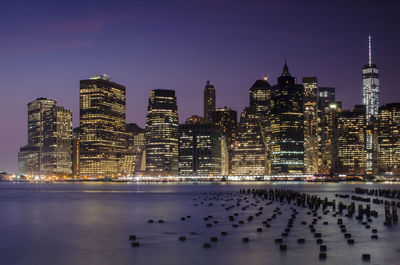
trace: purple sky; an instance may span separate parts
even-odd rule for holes
[[[282,70],[286,55],[291,74],[297,77],[300,82],[303,76],[317,76],[321,86],[336,86],[337,99],[343,101],[345,109],[361,102],[361,67],[367,63],[368,33],[373,35],[373,61],[381,70],[381,103],[400,102],[400,88],[396,79],[399,70],[400,54],[399,20],[400,2],[379,0],[327,1],[245,1],[197,0],[169,1],[165,0],[117,1],[54,1],[16,0],[3,3],[0,9],[0,68],[2,100],[0,106],[1,129],[0,134],[0,170],[15,172],[17,168],[17,154],[19,147],[27,144],[27,103],[39,97],[57,99],[59,105],[73,110],[74,126],[79,125],[79,80],[103,73],[110,75],[112,80],[127,87],[127,121],[144,126],[149,91],[156,88],[175,89],[177,94],[180,122],[194,114],[202,114],[202,97],[206,79],[216,86],[217,106],[227,106],[241,112],[248,103],[248,88],[266,73],[272,86]]]

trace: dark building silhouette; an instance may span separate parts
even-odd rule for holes
[[[223,168],[223,158],[222,154],[224,146],[223,143],[225,140],[220,128],[217,126],[210,123],[206,123],[197,116],[189,118],[185,124],[179,125],[179,175],[184,176],[210,176],[221,175]]]
[[[216,98],[215,89],[213,85],[208,81],[207,82],[204,91],[204,118],[206,121],[210,121],[211,119],[211,112],[215,111],[216,107]]]
[[[278,79],[278,84],[273,88],[271,115],[271,164],[272,174],[300,174],[304,172],[304,126],[303,103],[303,93],[304,89],[303,85],[297,84],[296,79],[290,75],[286,62],[282,74]]]

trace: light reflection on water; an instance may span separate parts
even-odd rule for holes
[[[214,202],[213,206],[194,206],[193,198],[205,197],[204,193],[213,192],[236,192],[241,188],[286,188],[317,194],[322,197],[334,198],[336,192],[351,192],[359,183],[344,184],[338,183],[285,183],[279,182],[269,183],[259,182],[257,183],[191,184],[154,184],[74,183],[33,184],[23,183],[0,183],[0,208],[1,218],[0,249],[0,264],[179,264],[296,264],[300,261],[305,264],[361,264],[361,254],[365,252],[371,253],[371,264],[396,264],[400,254],[400,229],[396,226],[389,228],[383,226],[383,206],[372,205],[372,209],[377,209],[380,214],[378,221],[372,224],[379,229],[379,241],[370,240],[370,234],[357,220],[344,218],[345,223],[356,239],[356,245],[349,247],[346,243],[332,216],[322,216],[330,223],[319,228],[328,247],[328,258],[325,262],[318,259],[319,248],[308,229],[296,224],[287,240],[289,250],[285,253],[280,252],[274,240],[282,231],[290,215],[288,211],[284,211],[280,219],[270,223],[272,228],[262,233],[256,233],[256,228],[261,227],[260,223],[271,215],[275,207],[287,208],[278,204],[264,207],[264,215],[251,223],[247,223],[237,229],[232,228],[227,216],[239,211],[241,219],[246,220],[248,216],[257,212],[257,207],[250,208],[244,212],[236,208],[230,211],[225,211],[220,202]],[[211,228],[206,228],[202,217],[212,215],[220,222]],[[141,245],[138,249],[131,248],[128,238],[129,234],[136,234]],[[220,239],[214,244],[211,249],[203,249],[201,245],[215,235]],[[368,184],[367,188],[381,187],[399,189],[400,185]],[[309,238],[305,245],[299,245],[296,241],[299,236]],[[147,223],[148,219],[165,219],[165,224]],[[179,235],[185,235],[189,239],[185,242],[178,242]],[[180,216],[192,215],[190,220],[180,222]],[[249,244],[243,244],[240,239],[246,236],[250,238]],[[219,231],[227,231],[228,235],[225,239],[219,236]],[[308,218],[301,210],[297,220]],[[192,231],[198,232],[196,236],[189,236]]]

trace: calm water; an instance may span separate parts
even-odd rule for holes
[[[221,204],[232,205],[234,202],[214,201],[212,206],[208,206],[210,200],[196,207],[193,205],[208,197],[203,193],[216,192],[238,192],[240,188],[288,188],[316,194],[322,197],[334,198],[335,193],[350,193],[358,184],[267,184],[263,183],[233,184],[153,184],[149,185],[94,183],[29,184],[25,183],[0,183],[0,264],[12,265],[17,264],[97,264],[195,264],[296,264],[300,261],[304,264],[397,264],[400,257],[400,226],[383,227],[383,205],[372,205],[372,209],[378,210],[380,216],[372,222],[371,227],[378,229],[379,240],[370,240],[371,229],[367,229],[357,220],[343,217],[344,223],[356,241],[356,245],[348,245],[332,214],[322,215],[322,221],[328,221],[330,225],[323,225],[320,221],[316,226],[317,232],[321,232],[324,242],[328,247],[326,260],[319,260],[319,247],[308,227],[313,217],[306,214],[307,210],[298,209],[299,213],[293,228],[285,242],[289,249],[285,252],[279,251],[279,246],[274,241],[283,231],[291,214],[289,205],[272,204],[268,206],[263,202],[244,211],[237,207],[227,211]],[[271,228],[264,228],[261,222],[271,216],[275,207],[280,207],[283,213],[271,222]],[[227,217],[235,212],[239,213],[239,219],[247,222],[234,229]],[[136,234],[141,247],[132,248],[128,239],[129,234]],[[211,214],[219,223],[207,228],[203,218]],[[263,215],[250,222],[246,221],[248,216],[255,214],[260,206],[264,206]],[[210,236],[218,236],[218,243],[212,243],[211,249],[202,249],[203,242],[210,242]],[[375,185],[364,185],[369,188],[383,187],[400,189],[400,185]],[[371,262],[362,262],[361,253],[371,253]],[[165,223],[148,224],[147,219],[164,219]],[[306,238],[306,244],[297,244],[298,237]],[[192,215],[190,219],[181,222],[180,216]],[[242,243],[242,237],[250,237],[250,243]],[[184,235],[188,239],[184,242],[179,242],[178,237]],[[228,231],[228,236],[220,237],[220,231]],[[256,227],[263,227],[263,233],[256,233]],[[303,220],[307,221],[306,227],[299,224]],[[350,200],[340,199],[349,204]],[[189,235],[193,230],[197,235]]]

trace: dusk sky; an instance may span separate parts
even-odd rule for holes
[[[203,90],[207,80],[216,86],[217,107],[227,106],[238,111],[238,115],[248,103],[248,90],[255,80],[267,75],[272,86],[281,73],[286,56],[291,74],[300,82],[303,76],[318,76],[319,86],[332,86],[336,88],[337,100],[343,101],[345,108],[352,108],[354,104],[360,104],[362,94],[361,67],[368,62],[368,34],[373,35],[373,62],[378,65],[381,75],[380,82],[381,104],[400,101],[400,88],[398,80],[400,60],[400,1],[369,0],[349,1],[227,1],[216,0],[166,1],[119,1],[33,1],[3,1],[0,10],[0,59],[1,90],[0,171],[17,172],[17,154],[20,147],[27,144],[27,103],[41,96],[58,100],[57,104],[73,111],[74,126],[79,126],[79,80],[103,73],[110,75],[112,80],[127,87],[127,122],[135,122],[144,127],[149,93],[152,89],[175,89],[177,97],[180,123],[193,114],[202,115]]]

